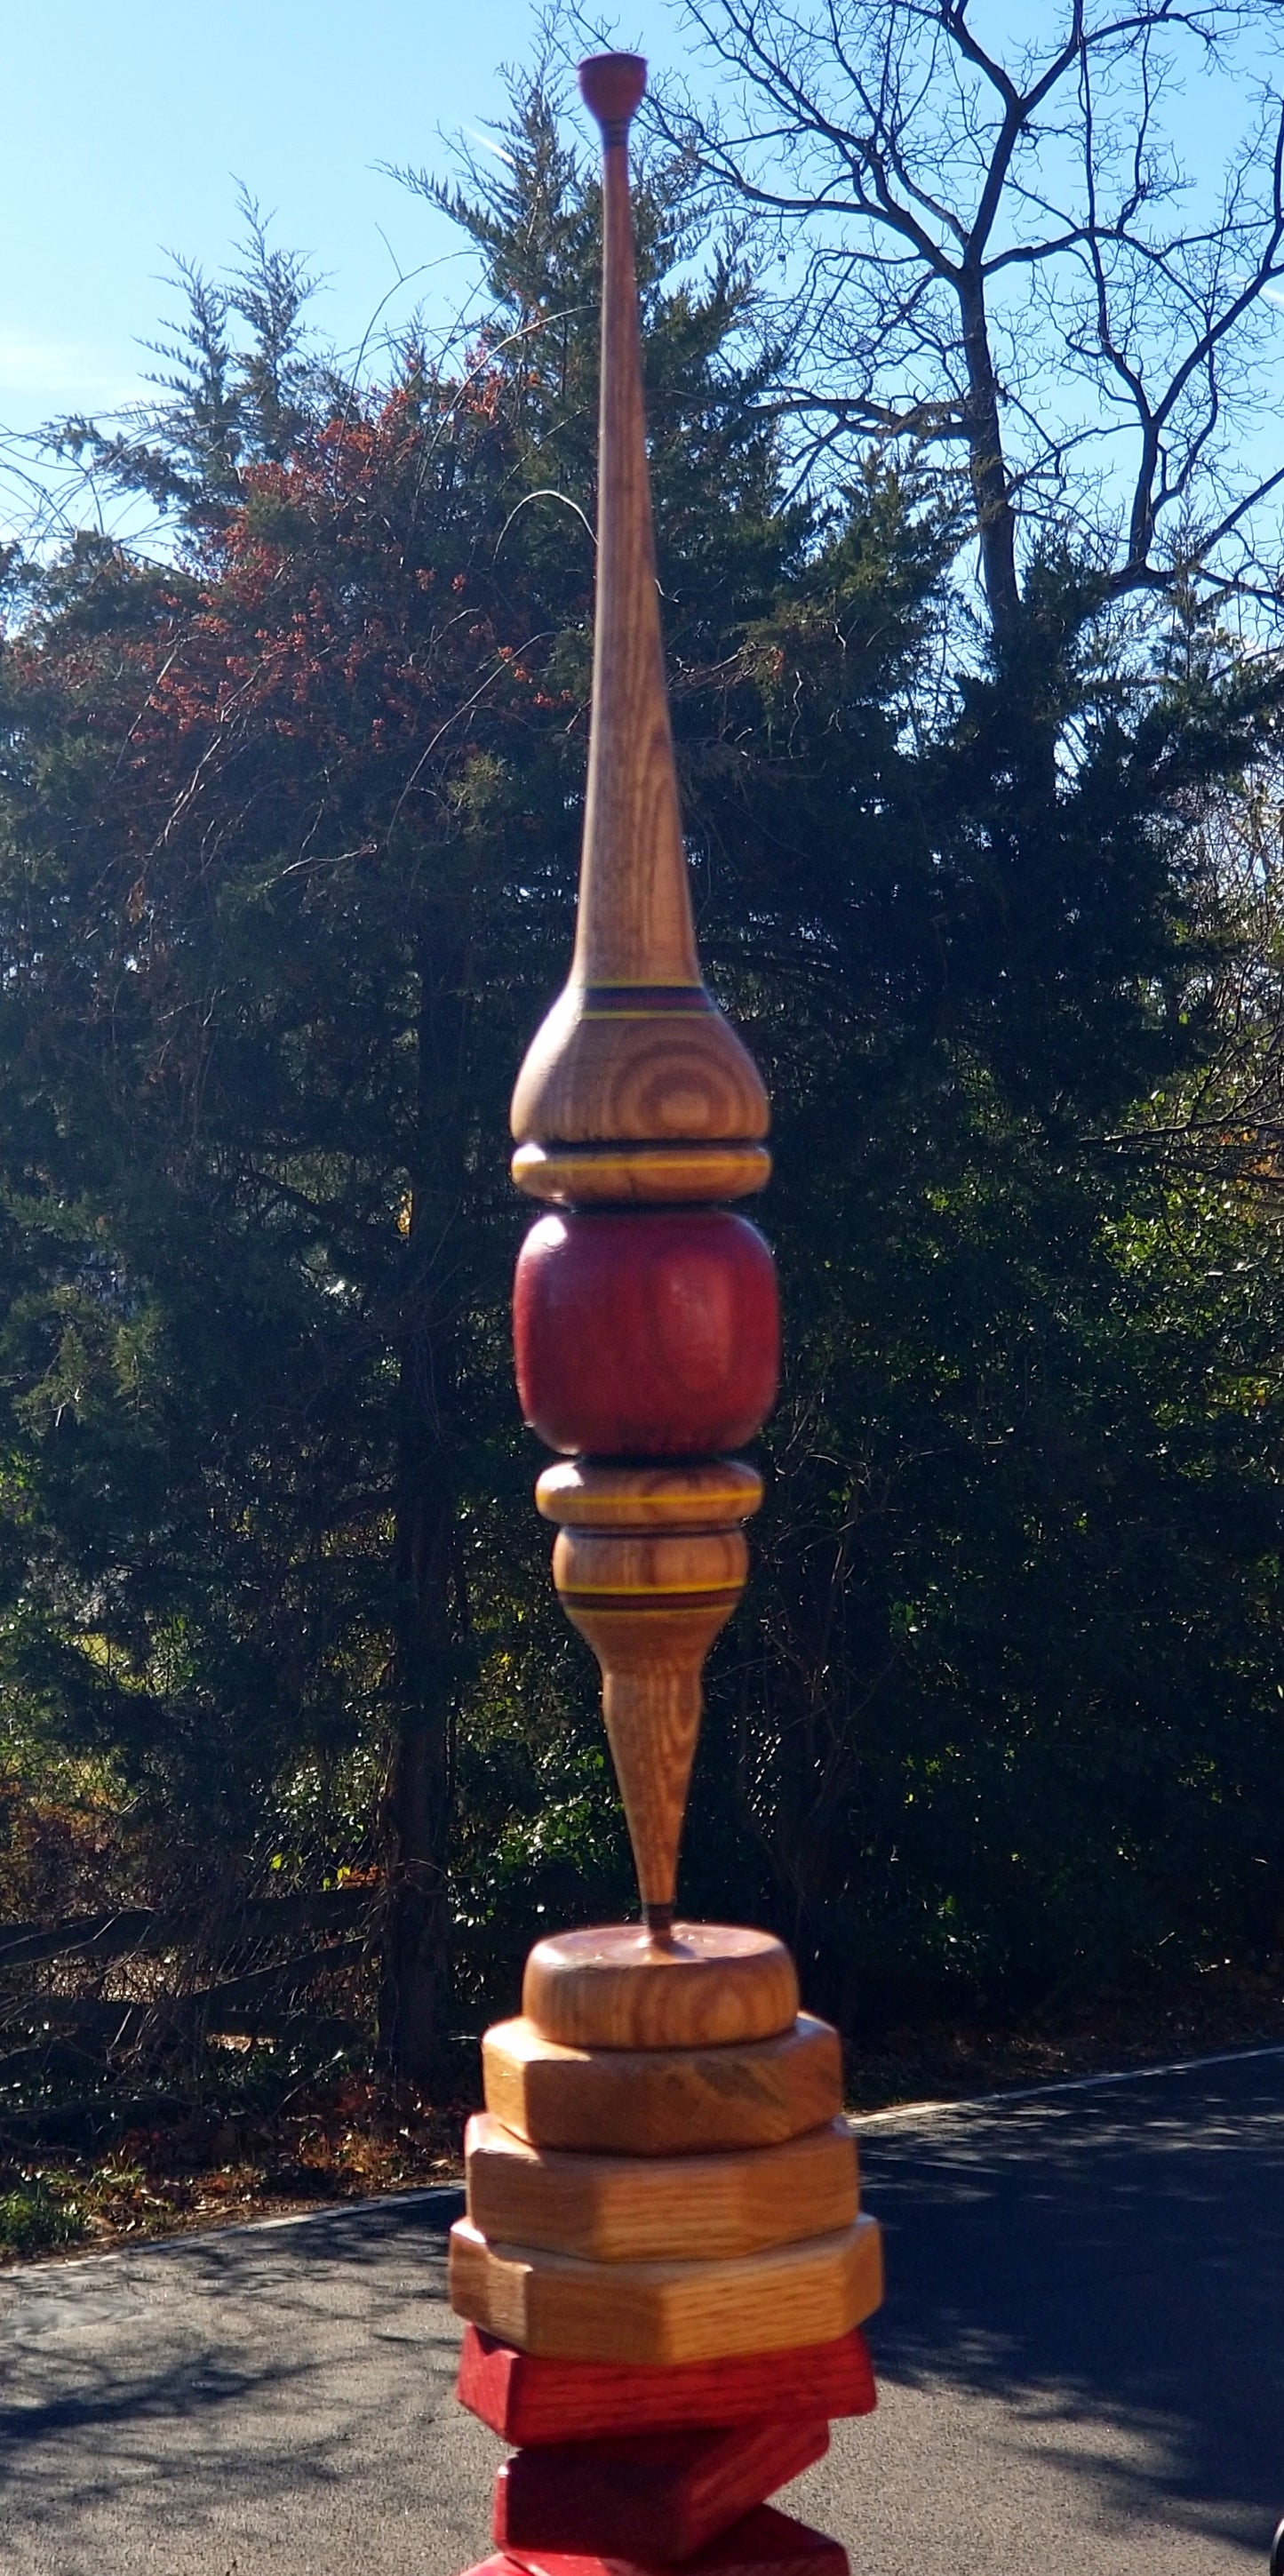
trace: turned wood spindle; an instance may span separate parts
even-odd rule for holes
[[[618,54],[581,65],[581,90],[602,131],[604,227],[599,543],[589,768],[576,937],[569,981],[528,1051],[513,1098],[514,1180],[546,1208],[521,1247],[514,1289],[515,1362],[524,1417],[558,1456],[536,1484],[538,1509],[558,1526],[552,1566],[561,1603],[601,1664],[604,1716],[636,1861],[643,1923],[574,1929],[537,1941],[525,1965],[521,2012],[483,2039],[486,2111],[469,2122],[466,2215],[451,2228],[450,2300],[467,2323],[459,2397],[519,2450],[498,2473],[492,2530],[500,2552],[469,2576],[848,2576],[846,2552],[764,2501],[825,2451],[829,2416],[868,2412],[875,2392],[859,2326],[881,2299],[881,2234],[860,2205],[856,2146],[843,2116],[838,2032],[800,2012],[797,1973],[784,1943],[759,1928],[674,1920],[677,1856],[700,1715],[702,1664],[746,1580],[744,1524],[762,1498],[758,1471],[727,1451],[756,1435],[774,1400],[779,1348],[774,1263],[761,1235],[728,1205],[765,1182],[767,1104],[753,1063],[700,981],[666,697],[645,443],[626,136],[646,78],[640,59]]]
[[[524,1243],[515,1284],[516,1370],[525,1417],[548,1443],[578,1462],[540,1478],[539,1509],[562,1524],[553,1570],[564,1609],[600,1659],[606,1724],[633,1845],[646,1927],[663,1942],[672,1930],[679,1839],[700,1715],[702,1662],[742,1591],[748,1559],[741,1524],[761,1498],[755,1471],[717,1454],[755,1435],[773,1400],[779,1362],[774,1264],[760,1234],[717,1202],[761,1188],[769,1170],[766,1097],[749,1055],[703,987],[695,939],[665,682],[647,461],[626,136],[646,78],[640,58],[617,54],[581,66],[582,95],[602,130],[604,224],[599,516],[592,715],[576,940],[568,985],[532,1043],[513,1095],[514,1176],[522,1189],[555,1205]]]

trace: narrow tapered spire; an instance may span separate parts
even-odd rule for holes
[[[581,65],[580,88],[603,138],[603,240],[597,585],[591,737],[574,973],[585,985],[699,986],[701,979],[690,901],[663,661],[645,425],[629,184],[628,127],[645,88],[646,66],[636,55],[611,55]]]
[[[645,87],[646,65],[638,56],[616,53],[581,65],[580,88],[603,139],[603,266],[599,483],[593,688],[584,833],[575,946],[568,985],[529,1049],[513,1098],[514,1178],[533,1195],[556,1200],[590,1197],[716,1198],[760,1188],[767,1176],[765,1094],[751,1059],[704,989],[696,946],[665,678],[647,453],[629,185],[628,127]],[[627,1189],[616,1187],[619,1154],[596,1176],[581,1159],[568,1174],[559,1148],[650,1148],[631,1162]],[[706,1159],[710,1147],[722,1149],[716,1173]]]

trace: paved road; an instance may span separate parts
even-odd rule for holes
[[[856,2576],[1241,2576],[1264,2567],[1263,2547],[1284,2493],[1284,2058],[1261,2057],[1154,2080],[863,2126],[867,2199],[888,2224],[891,2297],[875,2338],[884,2394],[876,2418],[838,2429],[829,2459],[792,2489],[789,2502],[848,2542]],[[446,2193],[7,2275],[0,2282],[0,2562],[6,2576],[420,2576],[453,2576],[485,2551],[492,2438],[449,2402],[455,2328],[441,2301]]]

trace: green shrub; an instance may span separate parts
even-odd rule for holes
[[[23,2256],[82,2241],[87,2232],[87,2219],[77,2202],[68,2196],[67,2184],[59,2177],[50,2178],[42,2174],[26,2179],[18,2187],[0,2196],[0,2248]]]

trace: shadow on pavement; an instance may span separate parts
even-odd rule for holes
[[[1093,2570],[1240,2565],[1264,2572],[1267,2539],[1284,2498],[1284,2418],[1277,2322],[1284,2299],[1284,2061],[1246,2062],[1172,2078],[865,2129],[861,2139],[867,2202],[888,2228],[889,2303],[870,2331],[889,2399],[885,2414],[839,2438],[813,2498],[864,2540],[869,2576],[918,2575],[927,2531],[962,2496],[942,2563],[969,2571]],[[496,2446],[451,2398],[457,2329],[444,2304],[445,2230],[461,2199],[445,2191],[158,2246],[0,2279],[0,2565],[33,2576],[308,2576],[451,2576],[483,2553]]]
[[[888,2306],[870,2330],[880,2374],[922,2388],[939,2382],[1001,2399],[1068,2474],[1100,2481],[1114,2512],[1157,2520],[1262,2552],[1284,2503],[1284,2375],[1280,2350],[1284,2289],[1284,2068],[1269,2059],[897,2126],[870,2127],[860,2139],[868,2205],[887,2226]]]
[[[0,2564],[77,2570],[104,2567],[103,2543],[130,2551],[112,2566],[170,2568],[167,2531],[189,2549],[200,2530],[227,2529],[218,2576],[242,2534],[253,2541],[253,2566],[277,2563],[264,2533],[285,2539],[312,2490],[334,2533],[339,2565],[351,2470],[374,2468],[387,2512],[439,2540],[443,2566],[464,2564],[478,2534],[458,2524],[485,2512],[486,2481],[454,2475],[453,2376],[458,2333],[444,2305],[446,2228],[463,2205],[460,2192],[311,2214],[301,2225],[263,2226],[169,2241],[125,2255],[51,2266],[0,2280]],[[419,2537],[416,2564],[431,2576],[438,2551]],[[354,2531],[350,2565],[364,2563]]]

